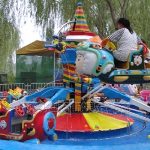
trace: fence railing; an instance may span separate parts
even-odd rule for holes
[[[25,90],[30,91],[34,90],[39,89],[50,86],[63,86],[63,83],[57,83],[51,82],[49,83],[34,83],[28,84],[20,83],[6,84],[0,84],[0,92],[7,91],[10,89],[15,89],[16,87],[20,87],[20,88]]]

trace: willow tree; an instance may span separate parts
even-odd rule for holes
[[[87,16],[87,20],[91,29],[91,30],[96,32],[102,37],[104,37],[111,33],[115,28],[115,24],[117,19],[120,17],[126,17],[130,19],[133,26],[140,35],[147,39],[148,28],[149,20],[149,16],[146,14],[149,14],[150,1],[148,0],[141,0],[143,1],[137,0],[23,0],[21,1],[21,5],[16,5],[16,3],[20,3],[20,1],[18,0],[0,0],[4,3],[4,7],[7,13],[11,12],[12,10],[12,14],[16,12],[13,11],[16,10],[18,15],[17,18],[20,18],[27,13],[26,8],[27,7],[30,8],[30,12],[31,16],[35,19],[37,24],[43,27],[44,35],[45,33],[46,32],[53,33],[54,26],[59,22],[61,24],[73,18],[75,9],[76,9],[76,5],[78,2],[82,2]],[[22,14],[21,15],[20,10],[24,9]],[[146,15],[147,19],[144,19]],[[26,7],[24,7],[25,4]],[[16,7],[16,9],[13,8]]]
[[[150,27],[149,29],[150,21],[150,1],[148,0],[141,0],[143,1],[137,0],[132,0],[131,2],[130,0],[127,10],[127,14],[129,19],[131,20],[132,24],[132,25],[134,29],[138,34],[141,38],[145,40],[150,47]]]
[[[126,17],[130,20],[133,27],[139,35],[148,41],[148,37],[149,29],[148,25],[150,22],[149,18],[150,18],[147,14],[149,14],[150,1],[148,0],[141,0],[143,1],[137,0],[43,0],[29,0],[30,2],[30,6],[33,6],[35,9],[35,14],[37,23],[42,25],[45,28],[47,28],[47,31],[52,31],[55,25],[58,21],[62,24],[68,20],[73,18],[75,9],[76,9],[76,5],[78,2],[82,2],[84,7],[85,12],[87,16],[87,20],[91,30],[97,32],[102,38],[110,34],[115,28],[116,22],[119,17]],[[146,15],[147,19],[144,19]]]
[[[70,0],[69,2],[72,5],[68,5],[68,0],[60,0],[60,8],[63,20],[66,21],[73,16],[75,8],[76,8],[76,3],[80,1],[84,3],[83,4],[87,17],[87,20],[90,26],[91,30],[97,32],[102,38],[105,37],[115,30],[116,23],[117,19],[121,17],[125,17],[129,19],[133,28],[138,34],[140,37],[145,39],[148,43],[150,45],[149,39],[150,35],[149,27],[150,21],[150,16],[148,15],[150,12],[150,1],[148,0],[141,0],[143,1],[137,0]]]
[[[13,52],[18,46],[19,42],[19,38],[17,30],[14,26],[14,25],[10,23],[6,17],[4,15],[3,11],[0,11],[0,62],[1,60],[0,67],[0,73],[7,73],[10,80],[14,74],[13,71],[14,69],[12,56]]]

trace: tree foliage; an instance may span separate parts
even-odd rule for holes
[[[148,15],[150,10],[150,1],[148,0],[94,0],[29,0],[30,2],[30,6],[33,5],[35,9],[34,11],[35,11],[37,23],[39,23],[50,30],[54,28],[55,24],[58,20],[58,17],[61,24],[73,18],[75,9],[78,2],[82,2],[84,7],[85,13],[87,17],[87,20],[91,30],[98,33],[102,38],[105,37],[111,33],[115,28],[115,24],[118,18],[121,17],[127,17],[130,21],[134,30],[143,38],[147,41],[148,44],[150,44],[149,39],[149,30],[150,16]]]
[[[0,10],[0,61],[1,59],[0,68],[0,72],[12,74],[14,68],[12,68],[12,63],[13,65],[11,54],[12,56],[13,51],[18,47],[19,41],[19,36],[17,30],[14,26],[14,25],[10,23],[4,15],[3,11]]]

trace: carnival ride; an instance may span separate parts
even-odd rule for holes
[[[55,140],[57,139],[57,135],[55,134],[56,120],[57,108],[51,106],[56,102],[62,100],[62,101],[66,100],[66,95],[71,92],[72,92],[72,89],[67,89],[59,87],[51,87],[49,88],[44,88],[44,89],[30,95],[27,95],[9,104],[6,100],[6,99],[1,100],[0,121],[0,137],[3,139],[7,139],[25,141],[25,140],[34,139],[43,140],[47,138]],[[15,91],[14,89],[15,93],[11,91],[11,95],[16,96],[20,95],[20,94],[16,92],[16,88]]]
[[[109,137],[109,133],[117,136],[118,131],[123,134],[126,133],[125,129],[131,128],[137,123],[136,119],[139,119],[145,122],[149,122],[150,120],[147,113],[150,113],[150,107],[138,97],[136,97],[136,88],[134,89],[128,86],[126,88],[119,86],[119,88],[114,88],[107,83],[115,84],[115,83],[123,85],[130,82],[132,84],[150,82],[150,71],[144,63],[144,59],[142,51],[142,48],[130,54],[129,59],[128,65],[118,69],[114,66],[113,56],[109,50],[105,48],[114,49],[113,43],[108,43],[107,47],[103,48],[100,46],[101,40],[96,34],[90,31],[86,22],[81,2],[79,3],[75,14],[75,20],[67,23],[62,27],[58,33],[58,35],[53,37],[53,41],[46,41],[45,46],[48,50],[53,51],[61,58],[61,62],[63,69],[63,87],[50,87],[44,88],[30,95],[26,95],[19,99],[8,104],[8,109],[5,105],[6,110],[1,112],[0,121],[0,137],[6,139],[20,140],[22,141],[35,138],[42,140],[48,137],[52,139],[56,139],[56,132],[61,137],[65,132],[79,137],[84,134],[88,135],[90,132],[94,136],[98,134],[97,139],[101,135]],[[119,91],[121,87],[123,90]]]
[[[64,74],[63,75],[63,79],[65,86],[70,87],[74,87],[74,106],[73,104],[74,111],[71,111],[71,118],[75,118],[73,113],[79,113],[74,115],[76,116],[81,115],[84,120],[82,124],[83,126],[85,121],[85,126],[88,128],[92,127],[92,131],[100,131],[101,130],[100,126],[105,123],[97,123],[99,119],[104,117],[97,115],[93,114],[93,116],[88,112],[92,113],[94,109],[91,106],[95,103],[99,104],[102,106],[122,112],[144,120],[150,120],[147,118],[139,115],[128,111],[121,108],[125,108],[118,105],[113,104],[110,102],[107,104],[106,100],[114,99],[118,99],[126,101],[131,104],[132,104],[145,111],[149,112],[149,106],[143,102],[139,99],[129,95],[133,95],[133,91],[128,95],[122,92],[117,89],[111,88],[101,82],[116,84],[123,84],[128,83],[132,84],[149,82],[149,70],[144,63],[143,51],[142,47],[130,54],[128,62],[121,69],[115,68],[114,63],[114,59],[110,50],[114,49],[116,47],[111,43],[107,43],[106,47],[104,48],[101,47],[101,39],[94,33],[90,31],[86,23],[85,16],[84,16],[82,7],[79,3],[75,16],[75,20],[67,23],[61,29],[58,33],[58,35],[54,37],[53,43],[46,42],[45,47],[50,50],[54,50],[56,53],[60,55],[61,61],[63,65]],[[65,114],[57,118],[59,129],[63,130],[59,125],[59,119],[65,118],[68,114]],[[73,122],[69,131],[79,131],[75,126],[73,129]],[[86,129],[87,128],[82,127],[81,132],[86,131],[91,131]],[[119,128],[124,128],[128,124],[120,126]],[[94,98],[101,93],[103,94],[98,98]],[[64,131],[69,130],[67,124]],[[106,130],[113,130],[110,126]],[[135,53],[136,55],[135,60],[134,57]],[[141,59],[137,56],[140,55]],[[64,123],[65,121],[60,120]],[[88,121],[88,125],[86,124]],[[117,125],[120,123],[116,123]],[[96,120],[93,119],[96,118]]]

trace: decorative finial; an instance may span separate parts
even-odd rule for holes
[[[77,5],[78,6],[82,6],[83,5],[82,2],[78,2]]]

